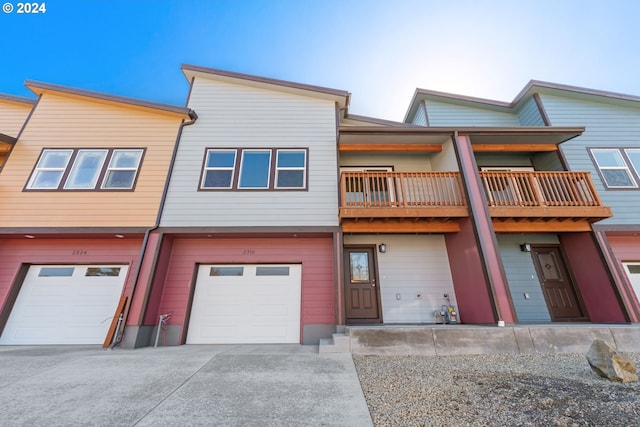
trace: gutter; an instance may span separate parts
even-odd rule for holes
[[[123,339],[130,308],[139,280],[142,266],[144,259],[144,255],[147,249],[150,234],[159,227],[161,217],[167,197],[170,181],[175,164],[178,149],[184,127],[194,124],[197,120],[198,116],[194,110],[190,109],[188,113],[191,120],[182,122],[178,131],[171,160],[169,166],[167,178],[164,187],[155,223],[152,227],[146,230],[145,232],[138,259],[135,276],[124,311],[119,334],[108,348],[112,349],[120,344]]]

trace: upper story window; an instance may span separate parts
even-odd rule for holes
[[[233,149],[206,149],[200,189],[209,190],[307,190],[308,150],[304,148],[298,149],[253,148]]]
[[[595,161],[595,163],[606,187],[612,189],[638,188],[638,171],[640,171],[640,149],[619,149],[591,149],[590,151]]]
[[[36,165],[26,186],[26,190],[129,190],[133,188],[139,169],[144,149],[44,149]]]

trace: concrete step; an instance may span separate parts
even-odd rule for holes
[[[432,356],[493,354],[586,353],[595,339],[601,339],[622,352],[640,352],[640,325],[573,324],[567,325],[556,325],[527,326],[523,325],[503,327],[467,325],[446,325],[431,327],[420,326],[410,327],[381,326],[375,327],[347,327],[346,332],[350,338],[350,350],[352,354],[375,355],[425,355]]]
[[[325,338],[320,340],[319,345],[319,353],[323,354],[330,353],[350,353],[350,337],[343,333],[334,333],[331,338]]]

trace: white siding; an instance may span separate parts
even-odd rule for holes
[[[553,126],[585,126],[586,130],[582,135],[560,145],[561,149],[568,163],[569,169],[573,171],[589,171],[604,204],[612,208],[614,217],[600,222],[597,224],[636,224],[640,223],[638,215],[640,208],[640,189],[634,190],[614,190],[606,189],[588,152],[588,147],[611,147],[640,148],[640,108],[633,108],[541,94],[541,99]]]
[[[377,253],[380,291],[384,323],[431,323],[435,321],[434,312],[447,302],[442,295],[449,294],[452,305],[457,306],[444,238],[442,235],[388,235],[380,236],[354,235],[344,237],[345,244],[379,244],[383,242],[387,245],[387,253]],[[464,313],[460,314],[462,321]]]
[[[477,108],[450,104],[441,102],[427,101],[427,110],[430,126],[521,126],[518,117],[514,114],[497,111],[490,109]]]
[[[161,222],[164,226],[338,226],[337,205],[337,170],[335,104],[329,101],[220,82],[196,77],[188,105],[200,116],[196,123],[184,129],[180,143]],[[206,147],[280,148],[293,147],[309,147],[308,191],[197,191]]]

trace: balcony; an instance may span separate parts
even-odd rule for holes
[[[457,172],[386,172],[342,172],[340,183],[340,217],[343,231],[348,232],[455,232],[460,230],[456,219],[468,216],[467,206],[460,177]]]
[[[522,172],[482,171],[480,175],[487,199],[490,214],[493,220],[495,231],[520,231],[525,232],[548,231],[589,231],[592,223],[612,216],[611,209],[603,205],[595,188],[588,172]]]

